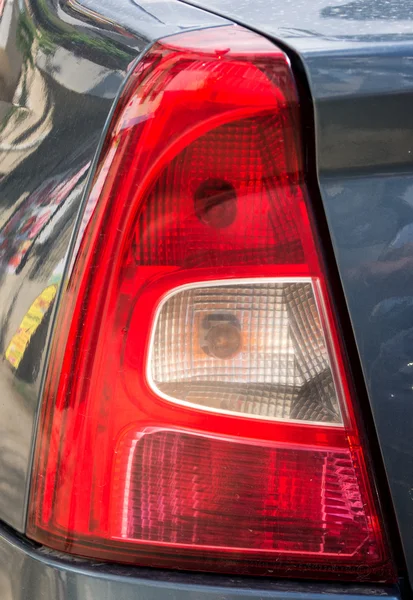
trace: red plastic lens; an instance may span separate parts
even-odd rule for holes
[[[287,57],[265,40],[236,26],[176,36],[155,44],[132,74],[115,115],[89,201],[73,269],[59,312],[38,435],[27,535],[43,544],[80,555],[147,565],[231,572],[391,580],[392,573],[376,502],[352,408],[342,355],[310,221],[302,166],[298,99]]]
[[[125,482],[121,482],[119,490],[126,502],[122,522],[122,531],[125,538],[174,544],[215,548],[238,548],[248,553],[275,551],[286,553],[310,553],[327,556],[343,553],[348,559],[362,546],[364,555],[371,553],[377,557],[376,547],[368,545],[369,531],[350,450],[313,449],[242,441],[236,438],[222,438],[164,430],[147,430],[145,434],[132,437],[123,443],[130,445],[134,488],[131,494],[124,496]]]

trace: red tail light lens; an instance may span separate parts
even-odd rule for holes
[[[132,73],[112,125],[86,212],[91,217],[83,229],[74,266],[59,313],[40,422],[28,522],[28,535],[47,546],[87,556],[147,565],[230,572],[391,580],[392,574],[375,498],[352,408],[343,359],[310,221],[302,166],[298,101],[288,59],[267,41],[236,26],[176,36],[157,43]]]

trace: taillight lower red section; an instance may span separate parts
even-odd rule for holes
[[[175,36],[155,44],[131,75],[113,120],[86,211],[73,269],[59,311],[38,434],[27,535],[46,545],[85,556],[156,566],[244,573],[391,580],[393,576],[374,489],[357,426],[342,352],[312,226],[303,172],[298,97],[286,55],[258,36],[235,26]]]
[[[116,486],[126,506],[119,524],[124,538],[191,546],[200,546],[216,551],[237,548],[249,553],[260,552],[305,553],[353,556],[361,546],[365,557],[370,552],[377,557],[377,549],[368,543],[369,531],[352,456],[349,450],[312,449],[241,440],[235,437],[222,438],[176,431],[148,429],[144,435],[134,436],[124,441],[133,457],[130,477],[133,481],[133,492],[125,496],[126,481],[122,479]]]

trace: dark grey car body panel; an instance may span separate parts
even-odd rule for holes
[[[235,578],[163,571],[87,563],[78,559],[70,561],[63,556],[35,549],[25,543],[15,539],[0,527],[0,599],[5,600],[100,600],[130,600],[134,598],[149,600],[240,600],[325,600],[327,594],[334,593],[334,600],[363,600],[374,597],[384,600],[400,600],[398,587],[378,587],[366,585],[333,585],[318,583],[277,582],[266,579]]]
[[[314,101],[319,185],[366,382],[411,577],[413,573],[413,276],[413,21],[409,2],[376,0],[333,1],[315,0],[195,0],[200,8],[174,0],[10,0],[6,5],[14,31],[3,54],[14,57],[10,63],[2,61],[0,20],[0,351],[4,357],[0,364],[0,520],[24,533],[32,448],[52,312],[51,303],[17,367],[12,364],[20,355],[15,343],[25,315],[44,289],[59,284],[73,229],[111,111],[130,64],[146,46],[158,38],[187,30],[227,24],[226,17],[260,31],[284,45],[297,65],[303,65]],[[193,584],[188,579],[146,574],[139,570],[108,569],[52,560],[42,552],[20,543],[10,533],[0,530],[0,597],[9,600],[32,598],[128,598],[136,596],[158,600],[165,596],[233,598],[240,596],[316,600],[319,594],[335,593],[345,598],[380,594],[393,599],[395,591],[369,588],[341,590],[328,584],[317,589],[306,584],[254,584],[256,591],[246,591],[239,581],[227,579],[215,587],[207,576]],[[24,36],[15,36],[19,27]],[[153,582],[164,577],[167,583]]]

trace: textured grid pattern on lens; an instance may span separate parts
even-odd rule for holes
[[[163,393],[171,397],[177,397],[187,402],[216,409],[249,414],[263,417],[284,418],[294,418],[310,420],[311,410],[296,409],[297,417],[292,417],[292,405],[297,396],[296,388],[289,386],[277,386],[266,384],[229,384],[201,382],[195,385],[191,383],[163,384],[159,386]],[[316,410],[314,406],[314,414],[320,415]]]
[[[326,369],[325,371],[318,375],[312,380],[304,384],[295,395],[291,404],[290,418],[300,420],[321,422],[334,423],[341,423],[341,416],[336,399],[335,387],[330,369]]]
[[[302,378],[306,381],[313,379],[316,375],[328,368],[329,364],[322,330],[313,290],[311,284],[302,284],[304,285],[291,284],[284,287],[285,298],[289,317],[289,322],[290,330],[294,345],[296,358]]]
[[[291,185],[293,178],[287,171],[285,151],[279,113],[246,119],[223,125],[199,137],[186,148],[166,167],[157,180],[145,204],[145,209],[139,218],[136,230],[136,245],[135,258],[139,264],[186,265],[190,264],[225,265],[237,258],[237,264],[268,264],[303,263],[304,257],[298,227],[298,208],[302,193],[299,185]],[[229,227],[215,228],[203,223],[196,214],[194,200],[197,190],[211,178],[229,183],[236,192],[236,218]]]
[[[363,553],[363,545],[368,537],[368,525],[350,451],[322,451],[262,447],[179,432],[163,431],[143,435],[137,443],[134,452],[130,484],[129,504],[127,508],[128,519],[125,537],[169,543],[269,550],[324,553],[351,555],[357,551]]]
[[[153,340],[150,374],[158,390],[170,398],[217,410],[225,410],[263,417],[338,423],[342,420],[311,283],[275,283],[225,285],[187,289],[176,293],[167,300],[160,311]],[[203,327],[206,321],[215,317],[226,322],[235,321],[239,326],[241,345],[239,351],[229,358],[221,359],[210,354],[203,341],[205,337]]]
[[[300,385],[302,378],[298,371],[292,340],[290,335],[287,308],[283,298],[285,287],[281,284],[264,284],[251,286],[231,286],[209,287],[190,289],[176,294],[169,299],[161,311],[156,329],[154,344],[153,378],[156,382],[187,381],[214,381],[248,383],[275,383],[281,385]],[[241,351],[232,358],[223,360],[208,355],[200,346],[201,328],[206,317],[218,315],[235,317],[239,323],[242,342]]]

